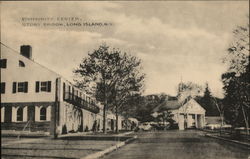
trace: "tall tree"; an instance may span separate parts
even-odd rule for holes
[[[216,98],[212,95],[210,90],[209,87],[208,83],[206,83],[205,92],[204,90],[204,95],[201,97],[197,98],[197,100],[201,105],[202,106],[203,106],[206,111],[206,115],[209,116],[218,116],[219,114],[220,109],[221,111],[221,105],[219,105],[219,102],[216,102],[220,100]]]
[[[182,82],[178,84],[177,96],[179,101],[182,102],[191,97],[194,98],[202,93],[202,87],[199,85],[195,83],[191,82],[188,82],[184,83]]]
[[[90,94],[96,97],[97,100],[101,102],[104,106],[103,115],[103,132],[106,133],[106,111],[115,109],[118,117],[118,108],[125,102],[127,97],[133,92],[140,92],[142,87],[143,87],[144,75],[141,71],[141,61],[137,58],[133,56],[123,52],[117,49],[111,49],[105,45],[101,45],[99,48],[88,54],[88,57],[84,58],[77,69],[74,70],[76,87],[77,86],[85,90]]]
[[[138,105],[136,107],[136,115],[140,121],[145,122],[153,121],[155,119],[152,115],[154,108],[155,108],[167,100],[168,97],[169,96],[163,93],[162,93],[160,94],[153,94],[145,96],[141,96],[138,101],[139,101]]]
[[[115,80],[114,91],[112,91],[114,95],[113,102],[112,102],[114,109],[115,107],[116,121],[116,131],[118,134],[118,114],[120,114],[125,111],[125,112],[128,111],[128,107],[134,106],[126,104],[129,103],[134,102],[134,98],[136,94],[140,94],[144,85],[144,79],[145,75],[141,72],[141,66],[140,68],[141,61],[137,58],[131,55],[129,55],[125,53],[126,54],[119,55],[121,56],[120,60],[118,64],[116,72],[114,76]]]
[[[248,135],[249,133],[248,129],[250,121],[249,122],[250,108],[250,97],[249,92],[250,88],[249,63],[249,22],[246,26],[238,26],[234,31],[234,40],[228,50],[228,54],[224,61],[229,66],[227,71],[222,76],[222,80],[224,85],[225,95],[224,101],[225,109],[225,115],[226,119],[230,121],[231,124],[235,126],[245,124]],[[249,15],[248,18],[249,21]]]

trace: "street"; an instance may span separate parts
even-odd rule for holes
[[[248,150],[240,148],[236,145],[231,145],[227,143],[218,140],[205,137],[203,132],[191,130],[186,131],[177,131],[155,132],[141,132],[137,133],[138,140],[125,146],[118,150],[107,155],[102,159],[112,159],[116,158],[123,159],[233,159],[237,158],[248,159],[250,154]]]

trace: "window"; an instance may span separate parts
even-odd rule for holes
[[[5,92],[5,82],[2,82],[0,85],[1,94],[4,94]]]
[[[27,82],[19,82],[18,85],[18,92],[27,92]]]
[[[46,82],[41,82],[41,91],[45,91],[45,93],[48,89],[48,83]]]
[[[45,92],[51,92],[51,81],[44,81],[42,82],[36,81],[36,92],[40,92],[38,91]]]
[[[28,91],[28,82],[20,82],[16,83],[18,82],[13,82],[13,93],[20,92],[22,92],[27,93]]]
[[[18,83],[18,92],[24,92],[25,87],[25,83],[21,82],[23,83]]]
[[[21,108],[18,108],[17,113],[17,121],[23,121],[23,108],[19,107]]]
[[[43,106],[40,110],[40,120],[46,120],[46,108],[44,107]]]
[[[23,61],[19,60],[19,67],[25,67],[25,65]]]
[[[0,68],[6,68],[7,66],[7,59],[0,59]]]

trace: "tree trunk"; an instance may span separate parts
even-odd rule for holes
[[[118,122],[118,107],[116,105],[116,133],[119,133]]]
[[[106,116],[107,104],[107,96],[106,92],[107,94],[106,89],[106,83],[105,74],[104,72],[102,76],[105,78],[103,79],[104,85],[104,101],[103,116],[103,133],[106,134],[106,120],[107,114]]]
[[[222,114],[220,113],[221,122],[220,127],[220,137],[222,133],[223,120]]]
[[[248,137],[249,135],[249,131],[248,118],[245,113],[244,108],[242,105],[242,110],[243,114],[246,127],[246,132]]]
[[[104,104],[103,113],[103,133],[106,134],[106,103]]]
[[[127,116],[125,120],[126,122],[126,128],[124,129],[128,130],[128,119]]]

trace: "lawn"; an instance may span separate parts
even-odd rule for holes
[[[10,143],[18,139],[12,140],[14,139],[3,138],[2,141],[9,144],[7,144],[1,147],[1,158],[37,158],[67,158],[65,159],[74,158],[80,158],[85,156],[89,154],[104,150],[105,149],[118,143],[117,141],[109,141],[101,140],[103,141],[93,140],[68,140],[58,139],[56,140],[47,138],[42,140],[41,139],[37,139],[37,141],[26,142],[14,144]],[[24,141],[26,140],[24,139],[20,139]]]

